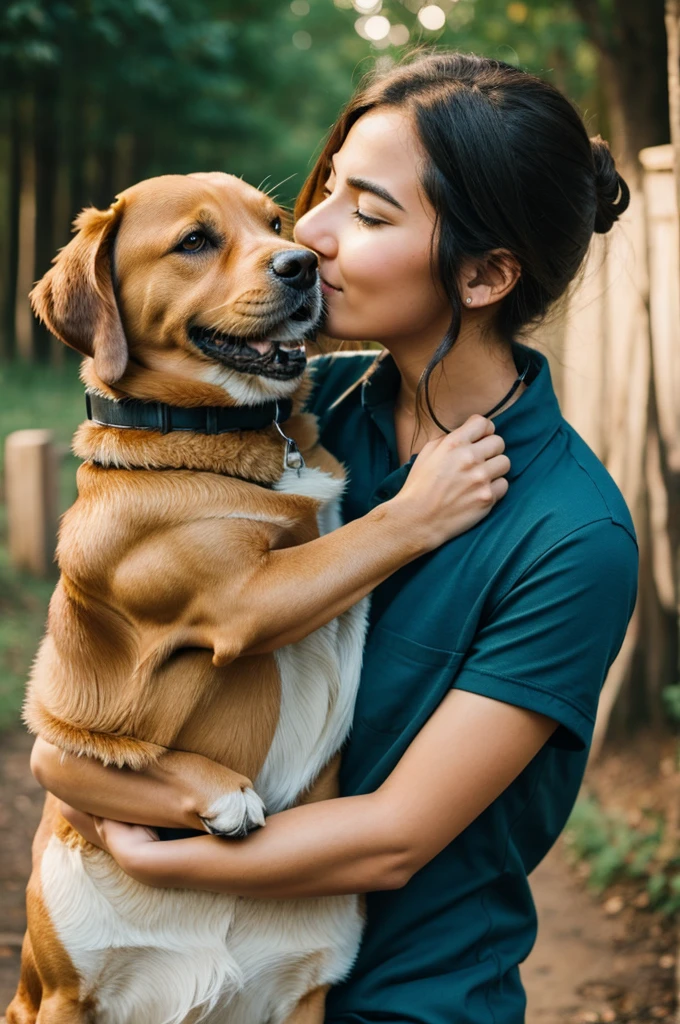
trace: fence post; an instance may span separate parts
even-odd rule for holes
[[[14,431],[7,437],[5,445],[5,491],[7,510],[9,557],[15,567],[27,570],[38,576],[47,577],[53,573],[53,561],[56,544],[58,516],[58,458],[51,431],[40,429]]]

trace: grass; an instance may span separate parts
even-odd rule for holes
[[[66,450],[60,468],[60,511],[64,511],[76,496],[75,475],[78,461],[67,449],[76,426],[84,417],[83,387],[78,378],[78,363],[69,357],[62,368],[28,364],[0,364],[0,480],[4,471],[4,440],[14,429],[45,428],[53,430],[55,442]],[[3,501],[0,505],[0,729],[15,725],[18,719],[27,673],[44,629],[48,603],[56,580],[56,571],[51,579],[41,580],[10,566],[7,548],[6,508]]]
[[[588,886],[598,893],[602,893],[614,883],[623,882],[635,883],[640,890],[646,892],[651,907],[668,916],[676,915],[680,910],[680,857],[675,836],[670,834],[666,818],[660,812],[641,811],[632,825],[622,812],[612,810],[602,805],[595,796],[587,794],[579,798],[567,824],[564,835],[569,857],[574,863],[583,861],[588,867]]]

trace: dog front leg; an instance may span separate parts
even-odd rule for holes
[[[166,789],[178,794],[185,804],[186,812],[183,817],[200,821],[208,833],[236,838],[243,837],[256,828],[264,825],[265,809],[264,804],[253,788],[251,780],[244,775],[201,755],[183,751],[167,750],[148,772]],[[126,773],[127,786],[135,786],[135,773]]]

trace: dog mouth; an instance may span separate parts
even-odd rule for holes
[[[188,328],[188,339],[206,356],[240,373],[257,375],[278,380],[290,380],[299,377],[306,367],[305,341],[314,336],[311,332],[318,318],[317,303],[310,298],[302,303],[296,311],[271,326],[261,335],[239,336],[228,334],[209,326],[193,325]]]

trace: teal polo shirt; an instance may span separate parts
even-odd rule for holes
[[[470,530],[396,572],[374,591],[353,727],[342,759],[341,790],[344,795],[372,792],[386,779],[426,720],[453,686],[541,713],[559,723],[554,735],[502,795],[400,890],[368,893],[366,929],[356,964],[347,981],[331,990],[327,1002],[326,1024],[521,1024],[525,1017],[525,999],[518,968],[534,944],[538,924],[527,877],[549,850],[568,819],[584,772],[600,690],[621,644],[636,601],[638,555],[632,519],[620,492],[604,466],[561,415],[545,356],[517,343],[512,347],[518,368],[530,360],[529,386],[516,402],[494,419],[511,461],[508,493],[486,518]],[[366,381],[353,388],[375,360],[375,352],[320,357],[310,362],[314,385],[308,408],[319,417],[322,443],[348,468],[348,484],[342,511],[347,522],[397,494],[413,464],[399,465],[392,414],[400,377],[391,356],[386,356]]]

